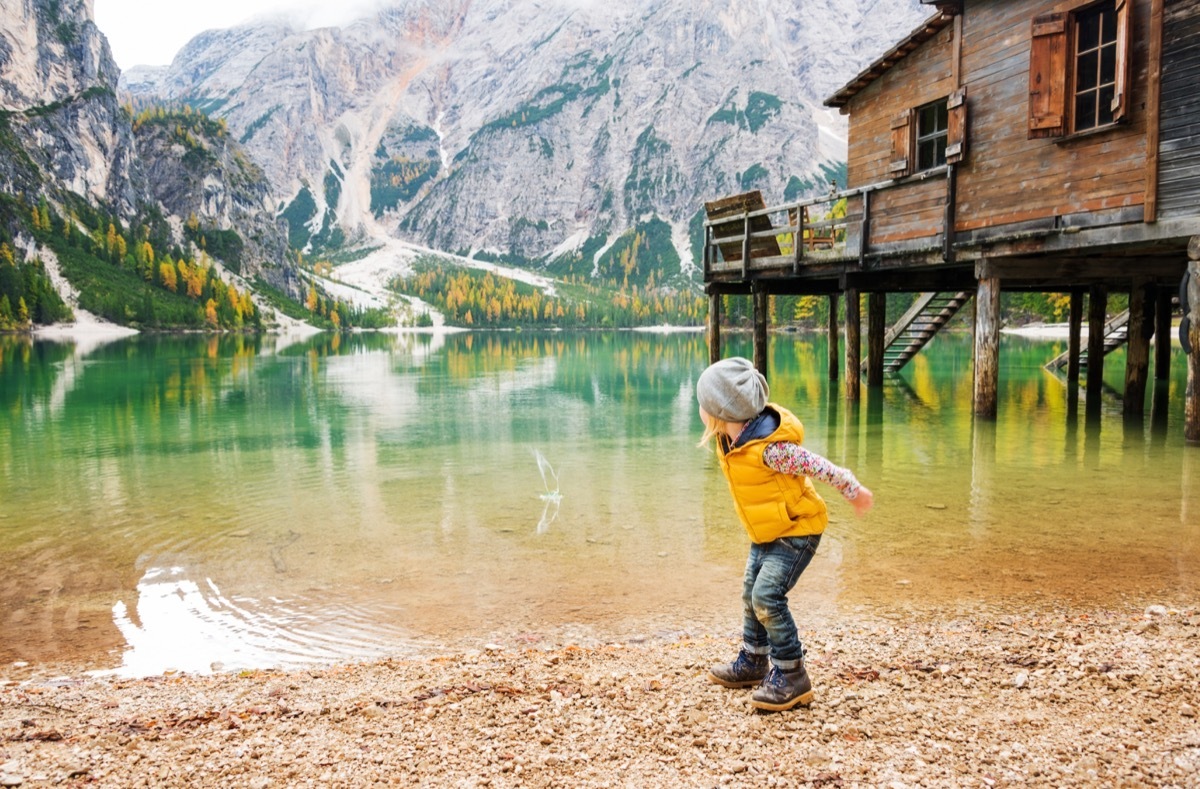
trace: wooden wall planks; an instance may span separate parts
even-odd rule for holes
[[[1131,0],[1134,29],[1131,116],[1127,122],[1090,133],[1061,138],[1027,139],[1029,60],[1033,17],[1052,11],[1068,11],[1088,5],[1086,0],[965,0],[961,25],[947,27],[851,99],[848,162],[850,187],[886,181],[891,150],[890,121],[899,113],[955,91],[953,76],[954,28],[961,27],[961,75],[970,107],[967,160],[958,167],[956,230],[967,230],[1144,203],[1147,189],[1146,106],[1151,0]],[[1162,91],[1162,211],[1195,215],[1200,201],[1200,180],[1193,170],[1200,165],[1200,45],[1200,0],[1168,0]],[[928,238],[942,233],[933,206],[882,194],[872,220],[872,241],[911,236],[923,225]],[[889,191],[924,193],[930,185],[920,182]]]
[[[1163,63],[1162,67],[1159,162],[1158,213],[1160,218],[1193,216],[1200,212],[1200,90],[1196,90],[1200,82],[1200,0],[1172,0],[1164,5]]]
[[[848,150],[848,177],[850,185],[860,185],[888,179],[891,148],[891,120],[903,110],[914,108],[948,95],[952,89],[951,38],[954,26],[948,26],[853,98],[850,104],[850,140]]]

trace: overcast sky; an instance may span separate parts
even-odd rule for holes
[[[204,30],[229,27],[263,16],[286,15],[310,27],[341,24],[353,19],[369,6],[377,4],[374,0],[343,0],[336,2],[313,0],[188,0],[184,2],[146,2],[142,0],[94,0],[94,12],[97,25],[109,42],[118,66],[124,71],[135,65],[168,65],[177,52],[193,37]]]

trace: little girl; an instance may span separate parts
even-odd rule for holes
[[[768,402],[769,388],[765,379],[746,358],[736,357],[715,362],[702,373],[696,385],[700,417],[705,427],[701,445],[714,438],[720,465],[732,494],[737,514],[751,541],[743,588],[743,646],[734,662],[713,666],[708,678],[731,689],[759,685],[751,698],[753,707],[776,712],[811,703],[814,694],[803,663],[804,653],[786,597],[812,558],[828,521],[826,506],[810,480],[814,477],[835,487],[860,516],[873,506],[873,494],[848,471],[801,447],[804,431],[800,421],[784,407]]]

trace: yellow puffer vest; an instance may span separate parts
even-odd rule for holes
[[[775,404],[767,405],[780,415],[781,424],[774,432],[763,438],[750,440],[746,444],[727,450],[727,441],[717,440],[717,452],[721,468],[728,482],[739,518],[753,543],[766,543],[785,536],[803,536],[822,533],[828,522],[826,505],[809,478],[777,472],[763,462],[763,453],[768,444],[784,441],[801,444],[805,433],[802,424],[790,411]]]

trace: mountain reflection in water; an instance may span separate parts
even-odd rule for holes
[[[321,335],[293,342],[267,337],[134,337],[92,347],[0,337],[0,546],[8,569],[0,583],[1,661],[72,661],[127,675],[293,665],[480,647],[490,642],[536,646],[712,633],[737,637],[745,540],[712,455],[695,446],[700,434],[693,387],[708,354],[699,334],[519,333]],[[855,471],[877,493],[877,509],[861,520],[826,487],[832,521],[815,559],[791,598],[802,624],[861,610],[884,616],[951,615],[1050,602],[1067,606],[1173,605],[1195,598],[1200,562],[1200,451],[1182,444],[1183,354],[1139,421],[1124,420],[1110,392],[1097,420],[1072,409],[1062,382],[1040,369],[1065,343],[1004,338],[998,419],[973,419],[969,337],[941,335],[894,380],[851,405],[825,376],[826,346],[821,334],[771,337],[771,398],[792,408],[806,425],[806,446]],[[1116,391],[1122,384],[1123,358],[1119,351],[1107,360],[1106,384]],[[751,355],[747,337],[732,335],[723,355]],[[553,458],[554,481],[535,460]]]

